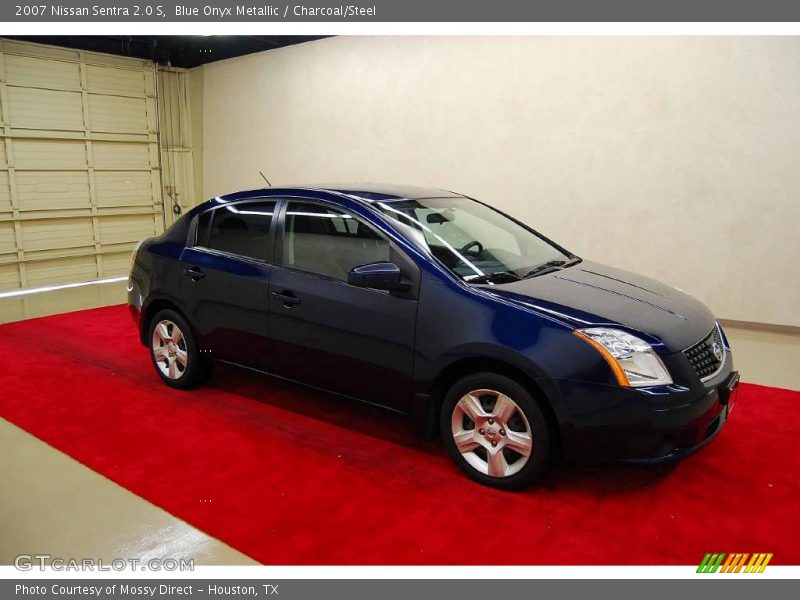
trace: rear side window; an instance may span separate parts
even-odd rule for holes
[[[289,202],[286,213],[283,256],[283,264],[292,268],[340,280],[346,281],[349,270],[356,266],[369,263],[390,260],[390,244],[370,228],[350,215],[335,209],[309,203]]]
[[[195,246],[208,247],[208,242],[213,211],[207,211],[199,216],[197,222]]]
[[[266,258],[269,233],[276,202],[253,202],[224,206],[201,216],[198,221],[197,244],[215,250],[261,260]],[[212,215],[209,223],[202,219],[208,215]],[[203,243],[205,235],[208,243]]]

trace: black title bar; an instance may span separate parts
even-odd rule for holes
[[[51,2],[46,0],[13,0],[0,3],[0,20],[6,22],[332,22],[662,22],[800,22],[800,3],[783,0],[744,1],[740,0],[540,0],[362,0],[349,4],[332,0],[278,1],[252,0],[170,1],[88,0],[64,0]]]

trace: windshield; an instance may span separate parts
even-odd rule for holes
[[[573,256],[566,254],[541,237],[488,206],[464,197],[407,200],[388,203],[378,203],[378,207],[388,216],[396,220],[416,244],[427,250],[453,272],[468,282],[490,282],[500,276],[510,279],[519,279],[544,272],[549,268],[557,268],[578,260]]]

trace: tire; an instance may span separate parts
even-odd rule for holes
[[[465,474],[479,483],[502,490],[516,490],[529,486],[543,474],[549,464],[551,431],[547,419],[537,400],[521,385],[513,379],[496,373],[483,372],[467,376],[454,383],[443,398],[440,422],[442,438],[451,457]]]
[[[200,353],[192,328],[180,314],[173,310],[163,309],[154,315],[148,326],[148,344],[151,360],[157,373],[164,383],[176,389],[189,389],[206,380],[211,371],[211,362]]]

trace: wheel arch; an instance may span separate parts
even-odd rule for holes
[[[142,316],[140,323],[140,342],[145,345],[148,345],[147,333],[153,317],[160,311],[164,309],[169,309],[178,313],[190,326],[194,330],[194,326],[188,318],[186,314],[175,299],[165,296],[158,296],[148,301],[143,309]],[[194,331],[195,337],[198,332]]]
[[[429,439],[438,436],[441,407],[444,396],[454,383],[465,376],[480,372],[491,372],[506,376],[523,386],[532,396],[538,400],[553,433],[552,450],[558,454],[561,450],[562,441],[561,422],[557,415],[553,389],[543,377],[533,377],[517,366],[496,358],[477,356],[461,358],[450,363],[439,372],[430,388],[430,394],[420,394],[415,397],[412,412],[412,418],[415,432],[423,438]]]

